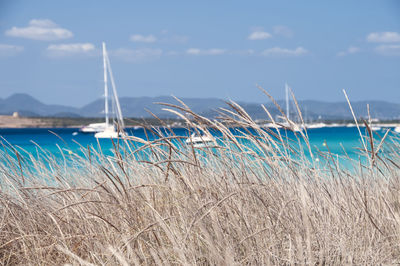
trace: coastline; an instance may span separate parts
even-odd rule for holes
[[[13,128],[79,128],[85,125],[92,123],[99,123],[104,121],[104,118],[97,118],[75,117],[25,117],[5,115],[0,115],[0,129]],[[153,118],[125,118],[124,120],[126,127],[132,127],[148,125],[155,126],[169,125],[173,127],[178,127],[182,126],[182,121],[177,119],[160,119],[160,120]]]
[[[103,118],[86,118],[78,117],[80,118],[56,117],[25,117],[4,115],[0,115],[0,129],[13,128],[78,128],[91,123],[98,123],[103,121]],[[133,127],[146,125],[157,126],[182,127],[184,123],[180,120],[176,119],[159,119],[161,120],[150,118],[125,118],[125,123],[127,127]],[[339,122],[327,121],[323,127],[356,127],[354,121],[349,123],[349,121],[343,122]],[[391,121],[382,121],[373,123],[372,126],[387,128],[392,128],[400,126],[400,123]],[[265,121],[256,122],[265,127],[271,127],[269,123],[265,124]],[[361,127],[366,127],[360,120],[358,125]],[[305,124],[309,126],[313,124]]]

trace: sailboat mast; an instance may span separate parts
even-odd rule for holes
[[[286,97],[286,113],[288,120],[290,119],[289,100],[289,87],[287,83],[285,83]]]
[[[110,75],[110,79],[113,91],[113,104],[114,102],[116,106],[117,116],[118,122],[121,129],[122,129],[125,127],[124,123],[121,109],[119,101],[115,83],[114,79],[110,62],[108,56],[106,56],[106,62],[108,67],[108,71]]]
[[[103,59],[104,77],[104,88],[105,106],[105,110],[104,108],[105,114],[106,125],[108,128],[109,124],[109,119],[108,100],[108,89],[107,72],[107,68],[106,55],[107,57],[106,50],[106,46],[104,42],[102,43],[103,49]]]

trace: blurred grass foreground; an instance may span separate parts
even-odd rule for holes
[[[82,155],[72,153],[62,162],[53,159],[52,155],[34,156],[22,156],[11,146],[0,163],[0,264],[44,265],[67,264],[96,265],[231,265],[306,264],[315,265],[342,264],[375,265],[400,263],[400,148],[391,143],[390,158],[381,154],[387,134],[377,144],[367,124],[368,135],[361,150],[367,160],[358,162],[353,170],[342,169],[333,156],[325,154],[328,163],[322,167],[313,158],[313,152],[308,145],[306,130],[298,132],[295,136],[305,141],[288,140],[277,131],[265,130],[255,123],[238,104],[230,102],[231,110],[220,110],[219,120],[211,120],[193,113],[186,105],[178,106],[166,105],[165,109],[175,113],[187,122],[187,127],[213,138],[208,129],[218,130],[222,135],[218,142],[199,148],[186,144],[182,138],[160,135],[157,140],[147,141],[128,136],[114,141],[114,156],[107,156],[95,149],[82,147]],[[227,125],[240,126],[246,133],[239,137],[232,135]],[[293,129],[295,123],[286,120],[287,130]],[[306,147],[298,148],[297,143],[306,143]],[[142,142],[138,149],[132,142]],[[181,143],[178,147],[173,141]],[[276,123],[271,116],[271,123]]]

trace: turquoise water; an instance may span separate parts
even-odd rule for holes
[[[23,156],[25,152],[38,155],[44,153],[52,154],[56,158],[62,158],[62,153],[67,154],[72,152],[79,153],[82,148],[93,147],[98,150],[100,150],[105,154],[112,154],[114,148],[111,140],[94,138],[93,134],[87,134],[79,133],[77,128],[32,128],[28,129],[0,129],[0,141],[3,145],[3,148],[10,145],[16,148]],[[309,129],[308,132],[309,140],[314,153],[318,155],[318,150],[324,152],[330,151],[333,155],[342,158],[348,156],[353,159],[359,159],[359,149],[363,148],[357,128],[353,127],[337,127],[327,128]],[[137,129],[127,129],[128,134],[144,139],[152,140],[157,139],[157,136],[149,131],[145,131],[143,128]],[[189,136],[188,130],[184,128],[174,128],[174,133],[179,136]],[[281,130],[281,134],[291,139],[295,139],[294,133]],[[164,135],[173,135],[166,129],[160,129]],[[376,136],[379,140],[379,135],[383,135],[385,131],[376,132]],[[364,128],[361,133],[365,134]],[[296,145],[296,141],[293,141],[294,145]],[[220,134],[215,133],[216,137]],[[4,156],[3,152],[0,156]]]

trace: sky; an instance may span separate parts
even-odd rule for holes
[[[0,0],[0,99],[16,93],[27,93],[46,103],[62,104],[79,107],[101,97],[103,93],[101,43],[106,42],[119,96],[149,96],[172,95],[179,97],[219,98],[251,102],[268,102],[268,98],[258,89],[257,84],[278,99],[284,99],[284,82],[289,84],[297,98],[327,101],[344,101],[343,88],[352,100],[383,100],[400,103],[400,1],[357,1],[349,0],[327,1],[194,1],[108,1],[80,0],[58,1]]]

